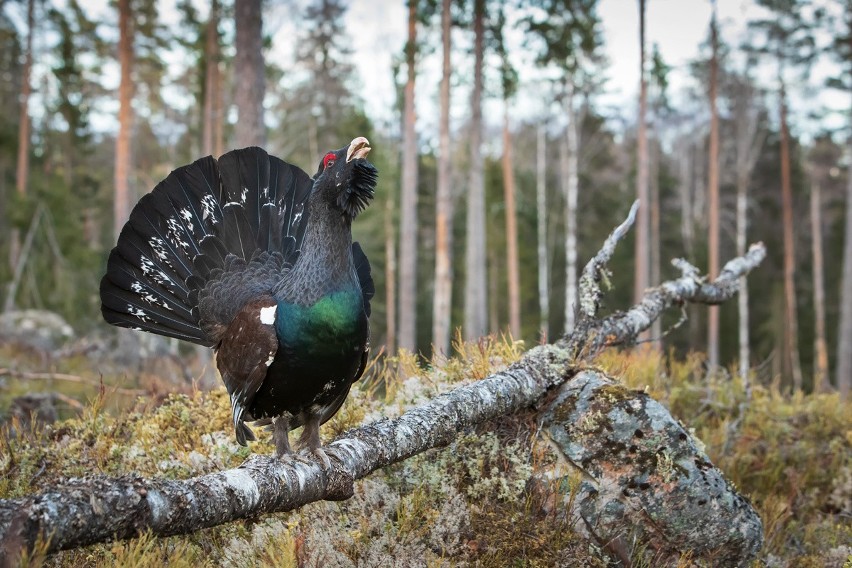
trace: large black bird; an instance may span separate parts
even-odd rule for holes
[[[378,171],[366,158],[370,148],[367,138],[357,137],[347,147],[325,154],[314,177],[256,147],[232,151],[216,160],[209,156],[176,170],[136,204],[109,257],[107,270],[100,287],[103,317],[111,324],[139,329],[212,347],[216,352],[217,365],[230,396],[237,442],[243,445],[256,438],[244,421],[271,424],[277,456],[290,454],[289,430],[304,425],[300,444],[314,450],[320,447],[319,427],[339,410],[353,383],[362,375],[368,358],[370,301],[375,291],[368,260],[357,242],[352,243],[351,222],[373,199]]]

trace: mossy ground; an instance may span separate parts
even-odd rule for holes
[[[495,421],[462,435],[447,448],[433,450],[375,473],[356,484],[356,496],[342,503],[317,502],[296,511],[204,530],[188,536],[161,538],[145,535],[131,541],[99,545],[46,557],[36,549],[24,562],[31,566],[471,566],[607,566],[605,553],[578,536],[555,504],[569,488],[550,486],[547,473],[555,461],[546,442],[538,435],[533,411]],[[608,353],[594,362],[634,388],[646,388],[705,443],[709,456],[755,504],[765,524],[766,545],[756,566],[843,566],[852,550],[852,404],[842,404],[836,395],[783,395],[776,388],[756,386],[747,405],[740,381],[720,374],[707,380],[699,355],[680,360],[648,352]],[[267,433],[248,450],[234,443],[228,398],[222,389],[177,393],[155,402],[141,398],[131,405],[111,400],[108,389],[91,398],[81,414],[46,427],[7,422],[0,437],[0,498],[15,497],[39,491],[62,478],[94,472],[184,478],[240,465],[250,451],[272,452]],[[458,356],[424,365],[409,355],[375,361],[338,414],[322,429],[326,440],[366,421],[402,412],[464,382],[483,377],[521,356],[525,347],[521,343],[490,339],[470,344],[457,343]],[[631,553],[641,566],[642,547],[639,543]],[[74,372],[86,372],[78,360]]]

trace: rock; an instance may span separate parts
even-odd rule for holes
[[[57,349],[74,337],[73,329],[60,315],[46,310],[22,310],[0,314],[0,341],[14,343],[33,349],[49,352]]]
[[[59,416],[58,411],[57,404],[61,400],[53,393],[47,392],[45,393],[30,393],[14,398],[10,404],[9,415],[18,419],[25,430],[33,419],[38,423],[43,424],[51,424],[57,421]]]

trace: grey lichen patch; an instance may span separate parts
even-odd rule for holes
[[[713,465],[693,438],[666,409],[643,392],[626,389],[599,372],[588,371],[579,374],[565,385],[542,415],[542,422],[549,437],[563,455],[589,476],[571,497],[580,501],[583,520],[577,529],[594,532],[595,539],[607,541],[629,533],[646,542],[657,558],[679,558],[682,553],[691,553],[695,560],[710,559],[723,565],[739,565],[755,555],[762,544],[762,523],[754,510]]]

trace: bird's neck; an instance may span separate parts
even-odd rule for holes
[[[310,209],[306,229],[299,256],[292,270],[293,278],[292,285],[285,295],[285,299],[298,299],[300,303],[312,303],[333,292],[345,288],[352,278],[354,273],[352,266],[352,251],[351,220],[336,209],[332,208],[322,200],[318,199],[310,201]]]

